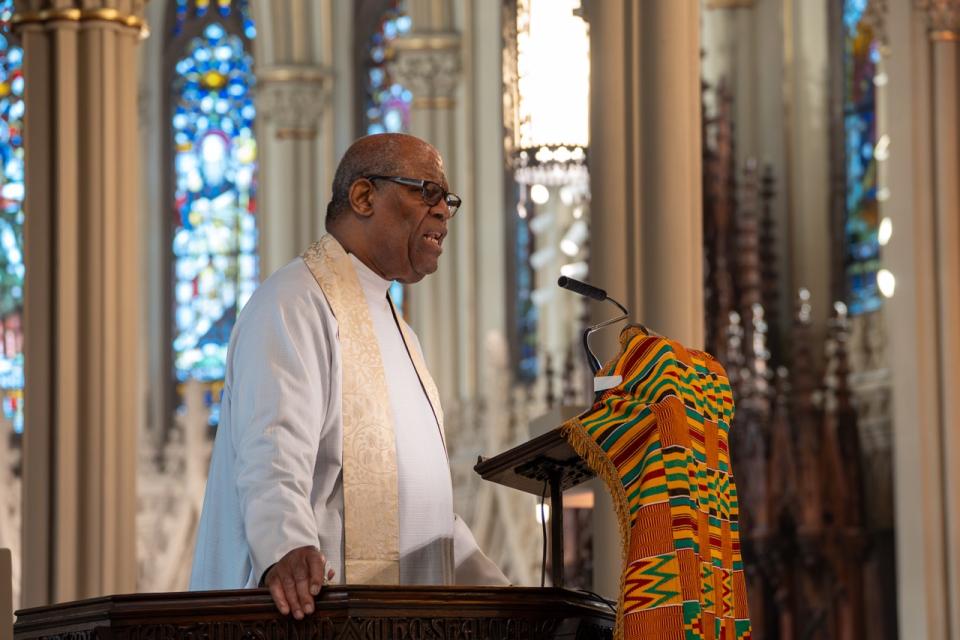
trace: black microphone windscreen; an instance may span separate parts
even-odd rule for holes
[[[561,276],[558,280],[558,285],[563,288],[567,289],[579,294],[599,301],[603,301],[607,298],[607,294],[605,290],[593,286],[575,279],[565,276]]]

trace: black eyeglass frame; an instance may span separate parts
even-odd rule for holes
[[[462,199],[457,195],[446,190],[438,183],[433,181],[397,176],[375,175],[362,176],[368,180],[385,180],[406,186],[416,187],[420,189],[420,193],[424,203],[430,206],[435,206],[442,200],[446,203],[451,218],[455,215],[462,204]],[[427,196],[427,185],[435,185],[438,189],[441,195],[434,202],[430,202]]]

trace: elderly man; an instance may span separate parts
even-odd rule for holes
[[[437,390],[425,366],[417,337],[396,312],[387,294],[392,280],[412,284],[437,270],[450,220],[461,200],[449,191],[439,152],[424,141],[408,135],[384,134],[359,139],[347,150],[336,172],[326,222],[328,234],[261,284],[240,315],[230,341],[220,427],[217,433],[196,548],[191,589],[219,589],[267,585],[280,612],[300,618],[311,612],[323,582],[336,578],[352,584],[506,584],[503,574],[479,549],[467,526],[453,513],[451,481]]]

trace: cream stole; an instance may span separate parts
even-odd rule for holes
[[[384,367],[365,296],[355,269],[346,251],[334,237],[328,234],[309,247],[302,257],[322,290],[337,321],[342,363],[344,539],[345,558],[344,581],[353,584],[398,584],[400,576],[398,483],[395,434]],[[436,387],[412,338],[411,330],[399,316],[395,314],[407,350],[437,419],[443,437],[443,418]]]

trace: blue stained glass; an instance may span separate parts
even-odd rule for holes
[[[178,385],[194,378],[204,384],[204,397],[211,411],[210,424],[218,424],[218,408],[225,370],[227,346],[235,318],[258,284],[256,197],[257,146],[252,134],[256,110],[249,90],[253,84],[252,60],[240,36],[229,34],[220,24],[210,23],[187,47],[186,55],[175,67],[180,73],[173,85],[177,98],[171,121],[174,150],[175,193],[174,198],[175,225],[173,238],[174,272],[174,371]],[[218,7],[227,6],[218,0]]]
[[[23,95],[24,85],[22,65],[23,56],[21,47],[9,46],[8,37],[10,21],[14,11],[13,0],[0,0],[0,100],[0,401],[4,417],[18,433],[23,431],[24,423],[23,401],[24,369],[22,316],[23,312],[23,287],[25,271],[23,256],[24,149],[22,135],[24,108]]]
[[[174,16],[173,35],[175,36],[181,33],[185,24],[190,17],[190,7],[193,6],[193,16],[200,18],[206,16],[210,6],[210,0],[176,0]],[[249,39],[253,39],[256,35],[255,25],[249,14],[249,0],[216,0],[216,6],[218,15],[224,18],[229,17],[234,6],[239,13],[244,34]]]
[[[393,81],[387,68],[387,47],[392,40],[409,32],[412,26],[412,20],[404,12],[400,0],[394,0],[382,16],[379,28],[370,38],[368,53],[365,116],[365,129],[367,134],[394,133],[405,132],[409,129],[410,106],[412,102],[412,94]],[[391,286],[389,292],[398,310],[406,315],[404,287],[395,281]]]
[[[402,314],[404,310],[405,298],[405,289],[401,283],[395,281],[391,283],[389,290],[389,294],[395,306]]]
[[[412,21],[404,11],[400,0],[394,0],[382,16],[379,29],[371,36],[368,51],[368,67],[366,92],[367,102],[364,112],[366,119],[366,134],[390,132],[405,132],[409,129],[410,106],[412,102],[412,94],[392,79],[387,68],[387,53],[391,40],[408,33],[412,27]]]
[[[518,376],[522,381],[529,382],[536,380],[538,373],[537,340],[538,314],[537,307],[533,304],[532,295],[534,288],[534,273],[530,261],[534,239],[529,227],[529,221],[525,213],[516,217],[515,253],[516,257],[516,279],[517,333],[519,337]],[[525,212],[525,206],[521,203],[520,207]]]
[[[879,209],[877,197],[876,122],[876,100],[874,80],[880,55],[879,46],[871,25],[864,18],[868,0],[844,0],[845,49],[844,56],[844,115],[846,182],[845,223],[845,270],[848,293],[848,308],[853,315],[880,309],[882,301],[876,279],[877,272],[880,268],[879,221]]]

